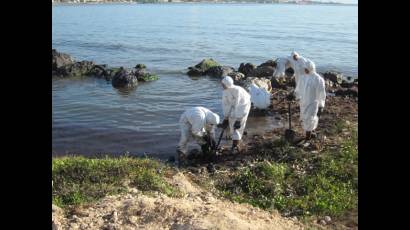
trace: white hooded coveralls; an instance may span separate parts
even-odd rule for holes
[[[220,122],[219,116],[208,109],[203,107],[193,107],[188,109],[181,115],[180,120],[181,137],[178,146],[178,150],[185,154],[186,154],[188,149],[187,147],[190,140],[195,139],[200,145],[205,143],[202,138],[207,132],[211,138],[215,139],[215,129],[216,125]]]
[[[265,88],[259,87],[255,84],[253,82],[249,88],[249,92],[251,97],[251,101],[254,107],[260,109],[267,109],[267,108],[271,103],[271,95]]]
[[[275,72],[273,73],[273,77],[278,78],[285,78],[286,76],[286,69],[290,67],[291,67],[291,63],[289,59],[290,58],[277,58],[275,62],[277,63],[277,65],[275,69]]]
[[[312,61],[308,60],[307,63],[307,69],[309,70],[309,74],[304,74],[301,78],[299,84],[297,85],[297,89],[299,93],[297,97],[300,101],[299,100],[300,108],[300,118],[302,122],[302,126],[305,132],[307,131],[311,131],[317,128],[318,123],[318,119],[319,119],[317,115],[319,107],[324,108],[325,104],[326,97],[325,82],[321,76],[316,73],[315,65]]]
[[[299,83],[301,76],[305,74],[304,70],[306,66],[308,60],[298,54],[297,52],[292,52],[291,57],[288,58],[290,65],[291,69],[292,67],[294,71],[295,80],[296,84],[295,94],[297,95],[299,92],[296,90],[298,89],[297,87]],[[298,57],[297,60],[294,60],[293,57],[295,55]]]
[[[222,103],[223,107],[224,119],[229,119],[229,124],[230,132],[232,140],[241,140],[251,106],[251,102],[249,93],[246,90],[239,86],[234,85],[231,77],[227,76],[221,82],[228,88],[223,90]],[[235,130],[234,130],[233,126],[236,121],[240,121],[240,128]]]

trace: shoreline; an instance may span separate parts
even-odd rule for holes
[[[322,137],[302,145],[292,146],[282,140],[284,128],[253,137],[245,152],[238,155],[230,155],[223,151],[214,164],[214,171],[210,171],[207,162],[199,157],[191,159],[186,166],[178,168],[171,162],[150,158],[127,156],[95,158],[65,156],[52,158],[53,162],[53,211],[52,220],[54,225],[69,229],[82,226],[86,229],[114,226],[118,229],[131,229],[143,225],[153,226],[149,229],[170,228],[177,225],[208,229],[223,226],[231,221],[230,217],[222,214],[229,210],[231,215],[242,220],[236,227],[254,225],[276,227],[276,229],[317,229],[357,229],[357,127],[357,101],[351,98],[330,97],[320,121],[318,129]],[[292,120],[295,130],[300,134],[297,109],[295,104]],[[286,104],[276,108],[281,115],[285,116],[287,111]],[[284,191],[271,185],[284,185]],[[216,221],[212,210],[219,210]],[[280,197],[269,195],[274,190]],[[148,175],[142,177],[136,175]]]
[[[178,2],[155,2],[149,3],[129,1],[125,1],[123,2],[70,2],[52,2],[52,6],[56,5],[63,5],[67,6],[72,5],[120,5],[141,4],[153,4],[151,5],[158,4],[216,4],[214,5],[221,4],[246,4],[250,5],[252,4],[257,5],[255,4],[276,5],[319,5],[340,6],[358,6],[358,4],[333,3],[312,3],[304,4],[288,3],[284,3],[262,2],[230,2],[232,1],[220,2],[209,1],[199,2],[182,2],[184,1]]]

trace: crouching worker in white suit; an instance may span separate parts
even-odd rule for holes
[[[306,139],[308,140],[317,135],[311,132],[317,128],[319,117],[322,112],[325,105],[326,96],[325,83],[324,79],[316,73],[315,65],[312,61],[308,60],[306,64],[305,70],[305,74],[301,76],[297,85],[297,92],[296,96],[299,100],[300,110],[300,117],[302,122],[302,126],[306,134]]]
[[[232,77],[227,76],[222,79],[223,92],[222,101],[224,117],[224,122],[218,127],[226,128],[229,126],[230,130],[230,134],[233,141],[232,147],[232,151],[236,149],[236,150],[240,151],[239,147],[239,143],[242,137],[244,131],[251,106],[251,102],[249,93],[246,90],[239,86],[234,85]]]
[[[181,137],[178,145],[177,150],[179,161],[184,159],[186,157],[188,148],[188,144],[191,139],[196,140],[199,145],[209,144],[210,146],[215,145],[215,128],[217,124],[219,124],[220,120],[219,116],[208,109],[203,107],[193,107],[188,109],[181,115],[180,120]]]

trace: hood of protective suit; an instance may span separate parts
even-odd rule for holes
[[[309,71],[310,74],[316,73],[316,69],[315,64],[314,62],[308,59],[306,63],[306,67]]]
[[[232,88],[234,84],[233,79],[231,77],[227,76],[226,76],[222,79],[222,83],[228,88]]]
[[[209,112],[206,113],[206,120],[207,124],[214,125],[216,125],[220,123],[220,118],[218,114],[214,113],[209,111]]]
[[[292,59],[294,55],[295,57],[295,54],[298,59],[300,56],[296,51],[293,51],[291,54]]]

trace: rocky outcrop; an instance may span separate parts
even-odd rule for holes
[[[343,79],[343,74],[337,72],[331,71],[323,73],[322,74],[324,78],[325,79],[329,80],[336,84],[341,84]]]
[[[208,69],[205,74],[212,77],[216,77],[220,78],[226,76],[231,73],[235,71],[236,70],[232,67],[228,66],[213,66]]]
[[[249,73],[253,71],[256,67],[254,64],[250,63],[241,63],[238,69],[238,71],[242,73],[246,76],[250,74]]]
[[[113,87],[118,88],[131,88],[136,86],[137,84],[138,86],[138,80],[131,70],[120,68],[120,69],[115,75],[112,80],[112,83]]]
[[[75,62],[73,58],[66,54],[58,52],[54,49],[52,51],[52,76],[63,77],[90,76],[100,78],[104,78],[109,81],[113,81],[112,83],[114,87],[129,87],[137,85],[137,81],[145,82],[150,81],[158,80],[159,79],[157,75],[149,73],[146,69],[146,66],[143,64],[137,64],[134,69],[130,70],[122,67],[118,68],[108,68],[106,64],[97,65],[93,62],[89,61],[85,61]]]
[[[138,81],[145,82],[157,80],[159,79],[157,75],[149,73],[146,69],[146,66],[143,64],[137,64],[132,73],[135,75]]]
[[[271,78],[274,72],[275,68],[271,66],[260,66],[253,70],[247,75],[245,76],[250,77],[256,77],[260,78],[262,77]]]
[[[258,66],[258,68],[261,67],[268,66],[272,66],[270,67],[276,68],[276,62],[273,60],[269,60],[265,62]]]
[[[70,55],[63,53],[58,52],[54,49],[52,49],[52,70],[56,70],[63,66],[71,64],[74,64],[74,60]]]
[[[234,80],[234,84],[238,84],[241,81],[245,79],[245,75],[242,73],[235,71],[228,74],[228,76],[229,76]]]
[[[54,72],[56,72],[58,76],[65,77],[73,77],[84,76],[89,75],[95,64],[91,61],[79,61],[81,62],[76,62],[72,64],[65,65],[59,68]]]
[[[222,66],[214,60],[212,59],[203,59],[201,62],[194,66],[188,67],[188,72],[186,73],[190,76],[197,76],[206,75],[208,70],[212,67],[218,66]]]

